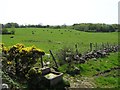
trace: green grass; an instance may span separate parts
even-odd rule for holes
[[[112,77],[113,76],[109,77],[105,77],[99,76],[101,77],[96,78],[96,80],[95,80],[98,88],[118,88],[118,78]]]
[[[103,72],[106,70],[110,70],[108,69],[119,66],[118,59],[118,53],[111,53],[110,56],[109,56],[105,58],[101,58],[95,61],[96,60],[89,60],[87,63],[79,65],[81,66],[83,70],[81,71],[81,75],[84,77],[94,78],[94,82],[98,88],[116,88],[120,87],[119,85],[118,87],[118,79],[120,79],[119,75],[118,70],[113,70],[110,72],[106,73],[102,75],[96,76],[92,76],[98,73]]]
[[[112,43],[117,43],[118,37],[117,32],[109,33],[94,33],[82,32],[70,29],[57,29],[41,28],[17,28],[16,27],[15,32],[14,38],[10,38],[11,35],[3,35],[2,38],[2,42],[6,44],[4,45],[11,46],[17,43],[22,43],[26,45],[27,46],[35,45],[40,48],[44,50],[46,51],[44,52],[48,52],[49,50],[50,49],[54,51],[56,51],[61,48],[65,46],[75,47],[73,46],[77,43],[78,43],[78,47],[80,52],[81,52],[85,51],[89,49],[89,44],[90,42],[95,43],[101,44],[103,41],[103,43],[107,43],[108,42],[114,44]],[[35,31],[35,34],[32,35],[32,31]],[[61,34],[62,33],[64,34]]]
[[[6,46],[11,46],[18,43],[22,43],[28,46],[34,45],[41,49],[45,50],[46,53],[48,53],[50,49],[54,51],[52,52],[56,52],[60,49],[65,46],[68,46],[74,48],[75,45],[77,42],[78,46],[79,52],[84,52],[88,50],[89,48],[89,44],[90,42],[94,43],[98,43],[100,45],[103,41],[103,43],[107,43],[108,42],[112,44],[114,43],[118,43],[118,34],[117,32],[109,33],[92,33],[76,31],[71,29],[57,29],[39,28],[16,28],[14,38],[9,38],[14,35],[2,35],[2,43],[5,43]],[[114,67],[118,66],[118,53],[111,53],[111,55],[105,58],[101,58],[96,60],[89,60],[87,63],[83,64],[77,64],[76,66],[80,68],[81,70],[80,76],[74,76],[79,79],[80,79],[81,75],[82,77],[86,77],[90,78],[94,76],[92,75],[99,73],[97,72],[102,72],[111,68]],[[111,72],[105,76],[94,77],[94,82],[97,86],[98,87],[104,87],[102,88],[109,87],[117,87],[118,85],[117,83],[118,79],[119,78],[115,77],[117,72],[115,71],[113,71]],[[61,66],[61,71],[65,72],[66,65],[64,65],[63,68]],[[32,31],[35,31],[35,34],[32,34]],[[67,30],[71,30],[71,32],[69,31]],[[61,34],[62,33],[64,34]]]
[[[79,66],[84,69],[83,70],[82,73],[81,71],[82,76],[92,76],[98,73],[98,72],[102,72],[111,68],[119,66],[118,59],[118,53],[111,53],[111,55],[107,57],[103,58],[100,58],[96,60],[92,60],[92,59],[85,63],[86,64],[77,65]]]
[[[111,68],[117,67],[119,66],[118,59],[118,54],[117,52],[115,53],[111,53],[108,57],[104,58],[100,58],[96,60],[92,60],[92,59],[87,62],[84,64],[72,64],[76,66],[80,69],[80,74],[75,75],[74,78],[75,80],[77,77],[77,80],[82,80],[80,79],[85,78],[87,77],[88,79],[92,78],[93,79],[92,83],[94,83],[97,88],[116,88],[120,87],[118,84],[118,79],[120,79],[120,74],[119,76],[118,70],[113,70],[109,72],[107,72],[103,74],[96,76],[95,75],[101,72],[103,72],[110,69]],[[58,69],[62,72],[65,73],[65,71],[67,67],[66,67],[67,65],[66,64],[62,66]],[[73,76],[69,76],[69,78],[71,77]],[[66,73],[65,75],[67,76]]]

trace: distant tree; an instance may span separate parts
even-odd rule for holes
[[[118,28],[118,24],[112,24],[112,26],[116,31]]]
[[[46,28],[49,28],[50,26],[51,25],[46,25]]]
[[[58,26],[53,26],[54,29],[60,29],[61,28],[60,25],[56,25]]]
[[[68,25],[64,24],[60,27],[62,28],[66,28],[67,26]]]
[[[2,34],[8,34],[8,30],[5,28],[2,29]]]
[[[106,24],[102,23],[104,24],[99,23],[95,24],[89,23],[82,23],[80,24],[73,24],[72,27],[73,29],[81,31],[90,32],[112,32],[116,31],[117,27],[116,23],[115,25],[110,25]]]
[[[5,23],[5,28],[11,28],[12,24],[11,26],[11,23],[7,23],[6,25]]]
[[[8,23],[6,25],[5,23],[5,28],[11,28],[12,26],[12,24],[14,24],[15,28],[19,28],[19,24],[15,23]]]
[[[12,31],[11,29],[11,34],[15,34],[15,23],[12,23],[12,28],[11,26]]]
[[[110,33],[111,32],[115,32],[115,28],[112,28],[114,27],[110,25],[109,28]]]
[[[6,25],[11,25],[10,28],[11,26],[11,30],[6,29],[9,27],[6,28],[5,26],[2,27],[2,31],[0,31],[1,34],[15,34],[15,24],[13,22],[12,24],[8,24]]]

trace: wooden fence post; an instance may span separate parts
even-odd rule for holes
[[[42,55],[39,57],[41,58],[41,62],[42,68],[44,67],[43,62]]]
[[[104,43],[102,41],[102,49],[104,49]]]
[[[77,56],[78,55],[78,51],[77,44],[75,44],[76,52]]]
[[[54,62],[55,62],[56,67],[58,68],[58,66],[54,56],[53,55],[51,50],[49,50]]]
[[[92,44],[94,43],[90,43],[90,51],[92,51]]]
[[[109,43],[107,41],[107,46],[109,49]]]
[[[95,50],[99,49],[98,48],[97,43],[95,43]]]

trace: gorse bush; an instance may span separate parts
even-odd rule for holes
[[[4,46],[6,45],[2,44],[1,45],[1,49],[3,57],[7,58],[6,59],[5,63],[9,64],[7,65],[10,66],[10,65],[14,67],[15,70],[12,70],[16,73],[14,74],[20,77],[25,77],[25,76],[28,72],[31,67],[36,63],[37,63],[37,59],[38,61],[40,57],[45,54],[43,50],[39,49],[34,46],[30,47],[26,47],[22,44],[18,44],[14,45],[13,46],[8,48]],[[4,63],[4,60],[3,61]]]

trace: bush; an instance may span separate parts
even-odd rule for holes
[[[0,34],[15,34],[15,30],[8,31],[8,29],[7,28],[3,28],[2,31],[1,33],[0,31]]]
[[[7,34],[8,32],[9,31],[5,28],[2,29],[2,34]]]
[[[76,53],[72,50],[74,49],[70,47],[64,47],[58,51],[57,55],[58,59],[58,63],[61,65],[63,65],[67,63],[70,63],[72,61],[74,53]],[[69,59],[67,59],[68,56]]]
[[[11,46],[13,47],[7,48],[2,44],[1,47],[3,56],[5,56],[7,60],[6,59],[6,64],[8,61],[10,65],[10,62],[14,68],[15,66],[15,71],[14,69],[15,74],[19,77],[23,77],[21,78],[25,77],[25,76],[28,72],[31,67],[35,64],[36,64],[37,60],[43,55],[45,54],[43,50],[39,49],[34,46],[30,47],[26,47],[22,44],[18,44]]]

